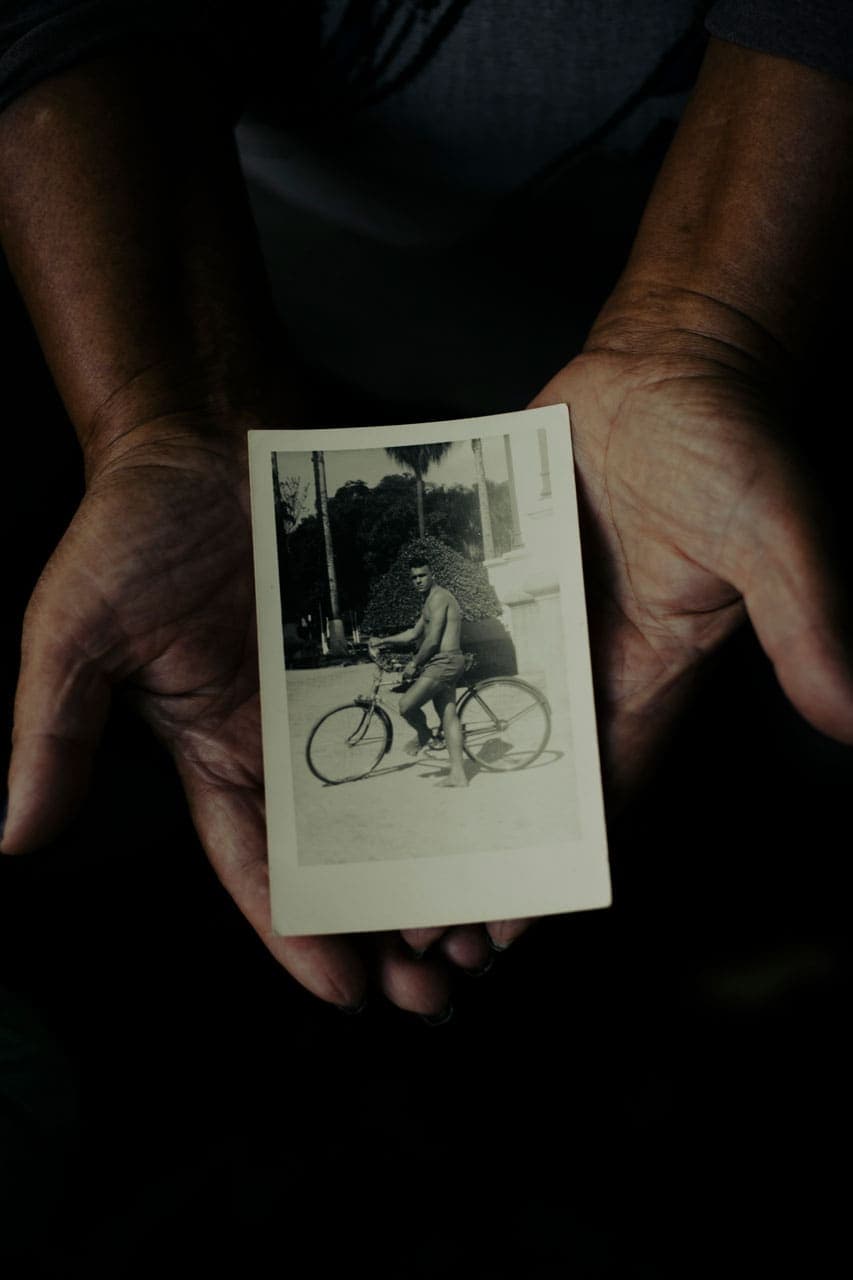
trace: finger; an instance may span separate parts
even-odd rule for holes
[[[446,927],[432,927],[400,930],[400,936],[407,945],[419,959],[446,931]]]
[[[352,943],[342,937],[283,937],[273,934],[266,843],[266,832],[262,796],[258,787],[221,780],[201,762],[179,758],[177,762],[195,826],[209,859],[225,889],[277,961],[308,991],[325,1001],[351,1010],[362,1006],[366,995],[367,980],[363,963]]]
[[[74,816],[88,789],[94,755],[106,719],[110,700],[110,683],[96,661],[77,647],[69,637],[72,627],[59,598],[43,587],[30,604],[24,624],[21,666],[15,701],[13,737],[8,783],[8,809],[1,847],[3,853],[25,853],[49,842]]]
[[[836,566],[836,554],[815,497],[805,492],[802,480],[779,465],[768,475],[750,503],[751,541],[741,543],[733,574],[734,583],[742,592],[750,620],[787,696],[807,720],[820,731],[843,742],[853,744],[853,634],[845,584]]]
[[[487,933],[482,925],[468,925],[453,928],[447,931],[442,938],[439,949],[442,956],[451,963],[469,973],[476,973],[485,970],[494,958]]]
[[[400,1009],[427,1017],[442,1017],[448,1015],[451,1004],[449,979],[446,970],[430,958],[418,960],[402,945],[399,934],[379,934],[374,941],[378,982],[385,996]]]
[[[520,918],[518,919],[490,922],[485,927],[493,949],[501,951],[505,950],[520,937],[530,926],[534,922],[532,918]]]

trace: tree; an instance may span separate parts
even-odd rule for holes
[[[343,626],[341,619],[331,529],[329,518],[325,473],[325,461],[323,451],[313,451],[312,456],[315,477],[317,504],[324,535],[331,614],[329,632],[330,649],[333,653],[342,654],[346,652],[346,644]]]
[[[494,539],[496,556],[501,556],[512,550],[514,545],[512,503],[508,481],[495,481],[487,479],[487,489],[489,497],[489,510]]]
[[[322,526],[318,517],[313,515],[304,519],[288,538],[284,592],[284,599],[289,619],[317,610],[317,602],[325,597],[328,587]]]
[[[385,452],[400,464],[409,468],[415,475],[418,528],[421,537],[425,535],[424,501],[424,478],[431,465],[439,461],[448,453],[452,446],[452,442],[411,446],[387,447]]]
[[[469,621],[500,617],[501,607],[483,564],[466,558],[436,539],[427,536],[412,541],[403,546],[392,568],[373,585],[362,625],[365,631],[376,634],[396,632],[412,625],[424,603],[411,582],[410,561],[414,555],[422,555],[430,565],[437,583],[451,591],[458,601],[464,619]]]
[[[489,503],[489,495],[484,466],[482,440],[478,438],[471,439],[471,445],[474,456],[477,481],[477,491],[480,510],[484,559],[491,560],[495,558],[495,551]]]
[[[414,476],[395,473],[385,476],[372,488],[361,480],[349,480],[328,498],[327,505],[335,562],[338,599],[342,617],[352,611],[361,616],[368,603],[373,585],[394,565],[403,547],[417,538]],[[287,537],[282,557],[284,597],[289,621],[317,608],[318,599],[328,599],[324,536],[319,513],[303,517]],[[429,484],[424,495],[427,536],[474,562],[483,558],[478,501],[472,486]],[[497,555],[511,547],[507,484],[488,481]]]
[[[392,474],[384,477],[371,491],[365,505],[363,521],[357,533],[366,578],[372,580],[386,572],[397,556],[401,547],[417,535],[417,523],[415,494],[416,480],[412,475]]]
[[[475,492],[472,487],[457,485],[450,486],[430,485],[425,494],[425,512],[426,534],[441,541],[461,554],[473,560],[482,560],[482,543],[479,512]]]
[[[289,536],[306,512],[309,487],[308,482],[300,480],[298,476],[292,475],[279,480],[278,487],[278,507],[285,534]]]

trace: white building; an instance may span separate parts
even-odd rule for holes
[[[544,690],[553,705],[567,698],[560,591],[557,569],[559,555],[551,489],[546,431],[540,428],[525,438],[504,436],[510,496],[513,507],[514,547],[504,555],[485,562],[489,578],[503,607],[503,619],[515,646],[519,674]]]

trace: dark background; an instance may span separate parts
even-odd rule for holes
[[[271,1263],[335,1276],[363,1265],[374,1276],[678,1276],[800,1259],[810,1275],[824,1275],[843,1237],[845,1208],[835,1163],[849,1143],[847,1018],[851,754],[813,733],[786,704],[756,643],[745,631],[721,654],[656,779],[612,830],[613,910],[542,922],[481,979],[458,978],[453,1021],[434,1029],[375,998],[366,1013],[350,1018],[317,1003],[277,969],[216,881],[195,840],[171,766],[143,728],[118,706],[108,729],[90,801],[73,828],[50,849],[0,865],[0,1256],[8,1275],[136,1275],[167,1259],[258,1274]],[[2,520],[2,741],[9,737],[21,615],[38,573],[73,512],[82,484],[76,446],[14,297],[6,288]],[[811,465],[821,472],[844,537],[849,503],[849,327],[839,313],[803,393],[799,416]],[[395,406],[376,405],[377,419],[395,420]]]

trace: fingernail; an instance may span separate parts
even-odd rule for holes
[[[446,1008],[437,1014],[433,1015],[420,1015],[423,1022],[429,1026],[439,1026],[448,1022],[452,1017],[455,1009],[451,1003]]]
[[[478,978],[483,976],[491,970],[494,964],[494,957],[490,957],[487,961],[478,967],[474,968],[467,968],[463,970],[467,976],[474,978]]]
[[[350,1016],[354,1016],[363,1013],[367,1006],[367,999],[366,997],[357,1005],[335,1005],[336,1009],[343,1014]]]
[[[495,940],[491,935],[487,933],[488,944],[493,951],[497,953],[501,953],[507,950],[511,944],[511,942],[502,943]]]

